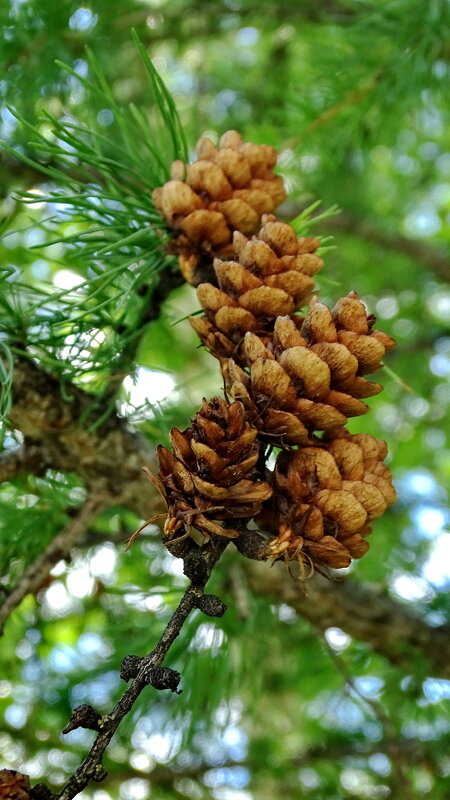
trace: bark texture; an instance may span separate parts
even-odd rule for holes
[[[61,385],[53,376],[36,365],[33,361],[23,358],[16,362],[13,383],[13,405],[11,415],[11,425],[25,435],[25,446],[16,457],[16,474],[23,471],[23,465],[28,464],[32,456],[40,466],[76,473],[85,483],[88,489],[95,487],[96,494],[101,490],[111,496],[111,505],[119,504],[132,509],[143,518],[149,517],[149,508],[155,508],[157,493],[149,484],[141,470],[145,464],[153,470],[156,466],[154,451],[145,439],[130,431],[126,420],[113,413],[99,426],[94,425],[104,410],[100,407],[97,399],[72,384]],[[5,461],[2,479],[12,479],[14,458],[10,456],[9,472]]]

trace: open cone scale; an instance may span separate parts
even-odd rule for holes
[[[218,148],[205,136],[197,144],[198,160],[191,164],[175,161],[171,168],[172,180],[153,191],[153,202],[172,230],[174,250],[179,253],[179,264],[185,280],[195,286],[199,283],[202,265],[211,267],[214,257],[228,258],[231,253],[231,244],[234,230],[250,235],[258,229],[262,215],[273,211],[286,197],[282,179],[273,172],[277,157],[276,151],[270,146],[243,142],[239,132],[229,131],[222,136]]]
[[[208,537],[212,534],[235,538],[240,534],[232,527],[220,525],[216,520],[247,519],[253,517],[261,510],[263,502],[271,496],[272,488],[266,481],[260,480],[256,466],[260,453],[260,445],[257,440],[257,431],[245,418],[245,409],[240,402],[227,403],[224,399],[217,397],[208,402],[204,399],[202,407],[195,416],[190,427],[182,432],[174,427],[170,434],[172,450],[159,445],[157,450],[160,472],[152,477],[154,483],[166,501],[168,512],[163,533],[170,540],[190,526]]]
[[[370,522],[379,517],[396,499],[389,469],[382,463],[388,451],[385,442],[366,434],[352,435],[342,428],[334,431],[321,443],[322,447],[307,447],[281,453],[277,460],[273,486],[273,504],[267,504],[258,521],[264,528],[278,533],[268,546],[270,556],[277,559],[281,556],[306,558],[312,563],[319,563],[336,568],[347,567],[353,558],[361,558],[370,547],[365,537],[371,533]]]

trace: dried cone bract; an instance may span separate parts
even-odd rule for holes
[[[171,172],[171,180],[153,192],[153,198],[155,205],[174,232],[174,245],[179,254],[180,267],[186,280],[196,286],[199,281],[197,266],[204,259],[210,264],[214,256],[226,258],[232,255],[232,235],[236,230],[248,235],[257,231],[262,214],[271,213],[286,197],[282,179],[273,172],[277,156],[273,147],[244,142],[236,131],[228,131],[222,136],[218,149],[207,137],[200,139],[197,146],[198,160],[187,165],[180,161],[173,162]]]
[[[313,430],[327,430],[343,425],[348,420],[344,414],[328,402],[330,391],[330,371],[328,365],[309,350],[292,320],[288,317],[278,317],[275,323],[274,335],[271,348],[265,346],[255,334],[247,333],[244,338],[243,350],[250,367],[248,373],[231,358],[222,364],[227,387],[231,395],[243,402],[250,417],[260,430],[260,436],[278,445],[296,444],[301,445],[311,444]]]
[[[260,447],[256,439],[257,430],[245,420],[245,407],[239,402],[228,403],[217,396],[209,402],[204,401],[201,409],[195,416],[190,427],[183,431],[173,428],[170,435],[172,450],[160,445],[157,450],[160,472],[153,480],[167,502],[168,512],[163,532],[168,539],[178,538],[191,526],[206,535],[214,534],[234,538],[239,533],[231,528],[220,524],[216,520],[253,517],[260,511],[262,503],[271,496],[272,490],[267,482],[259,480],[256,468]]]
[[[332,376],[332,384],[334,389],[348,394],[355,398],[367,397],[379,393],[383,387],[379,384],[367,381],[362,376],[373,372],[381,368],[384,355],[396,345],[395,340],[383,332],[373,328],[376,318],[372,315],[368,315],[365,307],[355,292],[350,292],[347,296],[340,298],[331,312],[326,306],[316,301],[312,303],[301,329],[302,333],[309,345],[311,350],[329,365]]]
[[[385,442],[366,434],[350,435],[343,427],[328,437],[323,447],[306,447],[293,452],[280,453],[275,471],[273,508],[263,511],[260,520],[267,528],[278,531],[276,537],[268,543],[267,557],[296,559],[314,564],[337,568],[347,567],[353,559],[361,558],[370,547],[365,538],[371,531],[369,523],[380,516],[396,499],[390,471],[382,462],[388,452]]]
[[[272,216],[265,216],[259,235],[250,240],[236,232],[234,238],[235,260],[213,262],[219,287],[204,282],[196,290],[206,316],[191,318],[191,323],[205,345],[220,360],[227,388],[231,395],[244,403],[250,419],[258,428],[263,438],[280,445],[311,444],[314,431],[326,431],[344,425],[348,418],[366,413],[370,409],[361,399],[378,393],[383,388],[380,384],[368,381],[362,376],[378,369],[385,354],[395,343],[388,335],[373,329],[375,318],[367,314],[365,306],[354,292],[340,299],[332,311],[313,298],[305,318],[295,315],[311,294],[314,285],[313,276],[322,266],[322,260],[314,254],[318,241],[299,239],[290,225],[278,221]]]

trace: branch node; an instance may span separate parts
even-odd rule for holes
[[[192,551],[187,554],[184,559],[184,566],[183,571],[184,575],[190,579],[193,585],[203,587],[205,584],[208,577],[208,567],[200,550]]]
[[[107,774],[108,774],[106,770],[101,764],[97,764],[94,769],[92,777],[96,782],[100,782],[104,780],[107,776]]]
[[[227,609],[226,605],[220,598],[215,595],[209,594],[204,594],[198,598],[196,602],[196,607],[206,615],[213,617],[222,617]]]
[[[139,656],[133,655],[126,655],[121,664],[120,671],[120,677],[126,682],[130,681],[133,678],[137,677],[143,658]]]
[[[100,731],[100,719],[101,715],[89,704],[83,704],[73,709],[70,719],[68,723],[63,730],[63,734],[66,734],[80,727],[96,731]]]
[[[148,683],[158,690],[170,689],[173,693],[181,694],[181,690],[177,689],[181,678],[180,673],[168,667],[157,666],[155,667],[150,667],[145,670],[145,678]]]
[[[185,559],[194,549],[198,549],[198,545],[189,537],[185,538],[181,536],[177,539],[164,541],[166,549],[176,558]]]
[[[267,560],[267,539],[258,531],[248,530],[233,541],[234,544],[241,554],[250,559],[255,560]]]

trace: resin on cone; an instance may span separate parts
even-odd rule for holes
[[[209,267],[214,257],[227,258],[232,257],[232,234],[236,230],[248,235],[254,233],[258,228],[263,214],[272,213],[286,197],[282,178],[274,174],[277,155],[273,147],[243,142],[237,131],[228,131],[222,137],[217,148],[207,137],[200,139],[197,145],[198,160],[191,164],[185,164],[181,161],[173,162],[171,170],[171,180],[153,192],[153,202],[174,233],[173,247],[179,255],[179,262],[185,281],[197,286],[201,279],[203,261]]]
[[[260,446],[256,439],[257,430],[245,420],[245,410],[240,402],[227,403],[224,399],[217,397],[208,402],[204,401],[201,409],[195,416],[190,427],[183,431],[173,428],[170,435],[172,450],[158,445],[157,452],[160,470],[157,476],[152,476],[152,480],[166,501],[168,510],[163,532],[168,539],[179,538],[192,527],[207,536],[213,534],[234,539],[239,532],[219,522],[240,518],[248,519],[259,513],[263,502],[271,496],[272,490],[269,484],[259,478],[257,464],[260,452]]]
[[[336,568],[348,567],[352,559],[361,558],[370,547],[365,538],[371,531],[370,522],[379,517],[396,499],[390,470],[382,463],[388,451],[385,442],[366,434],[352,435],[342,428],[325,437],[322,447],[307,447],[294,451],[280,453],[275,470],[273,503],[268,503],[258,519],[264,528],[276,531],[276,536],[267,544],[267,558],[299,559],[305,563]]]

